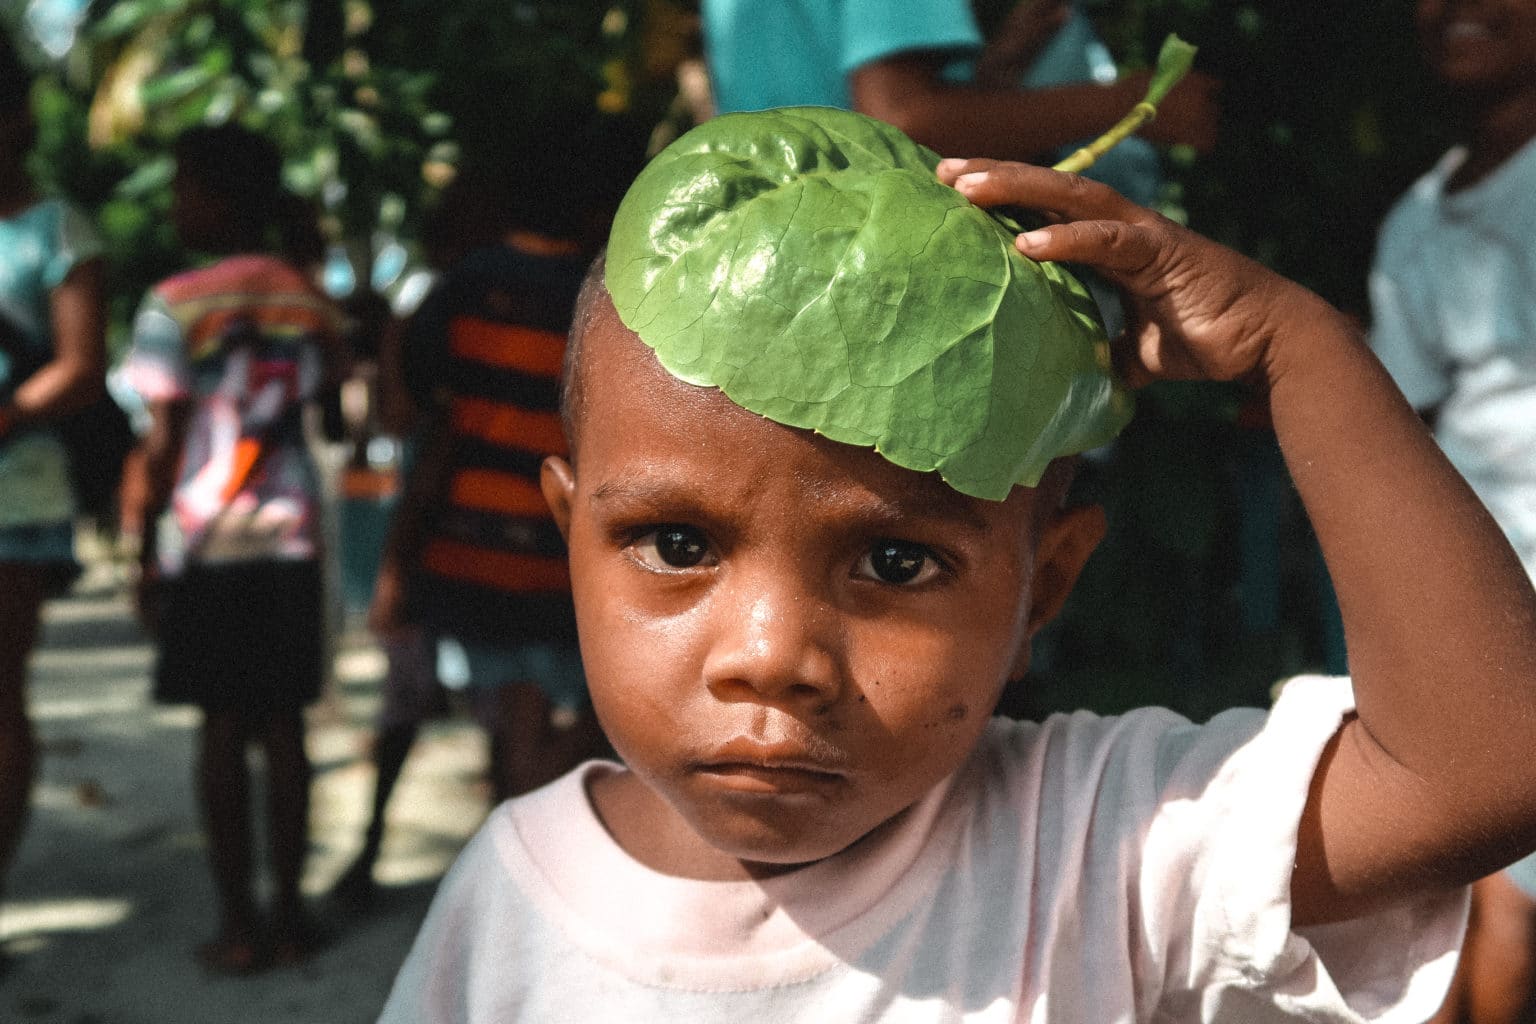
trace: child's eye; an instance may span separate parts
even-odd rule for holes
[[[657,528],[640,536],[633,542],[632,549],[637,559],[648,568],[664,571],[692,568],[704,563],[712,557],[704,533],[693,527],[669,525]]]
[[[931,551],[922,545],[905,541],[886,540],[878,542],[861,558],[857,568],[858,574],[895,585],[910,585],[928,582],[942,571],[942,567]]]

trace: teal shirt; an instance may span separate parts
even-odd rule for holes
[[[1118,69],[1108,49],[1096,33],[1088,17],[1075,7],[1069,19],[1040,52],[1020,82],[1020,88],[1027,90],[1087,81],[1105,84],[1114,82],[1118,76]],[[1140,205],[1151,206],[1159,199],[1163,179],[1160,159],[1154,146],[1143,138],[1132,136],[1099,158],[1086,175],[1107,184]],[[1081,146],[1091,142],[1091,138],[1077,141],[1050,155],[1050,163],[1062,159]]]
[[[0,316],[44,359],[52,352],[51,295],[76,265],[100,255],[100,243],[91,225],[77,210],[58,200],[44,200],[8,218],[0,218]],[[0,447],[0,528],[54,522],[71,519],[74,509],[65,451],[54,435],[46,430],[28,430],[9,437]],[[20,382],[14,377],[11,357],[0,351],[0,397],[8,398]]]
[[[702,7],[706,53],[720,113],[795,105],[819,105],[851,109],[848,76],[861,65],[909,51],[954,51],[955,57],[980,48],[981,38],[967,0],[704,0]]]

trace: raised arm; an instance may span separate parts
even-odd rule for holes
[[[1078,83],[1042,89],[990,88],[948,83],[939,76],[945,55],[917,51],[877,60],[856,69],[849,77],[854,109],[897,126],[914,139],[942,154],[981,153],[1008,160],[1038,159],[1063,146],[1098,135],[1112,126],[1146,95],[1147,74],[1130,75],[1110,85]],[[1216,80],[1197,72],[1191,74],[1167,97],[1157,117],[1143,132],[1150,140],[1167,144],[1186,143],[1204,151],[1214,143],[1218,116]]]
[[[85,406],[103,393],[105,365],[102,259],[95,258],[76,265],[50,295],[54,357],[18,386],[10,404],[0,408],[0,437],[18,425],[55,418]]]
[[[1301,824],[1292,892],[1295,925],[1350,918],[1413,891],[1461,884],[1490,873],[1536,846],[1536,615],[1536,595],[1499,528],[1443,455],[1349,321],[1312,293],[1094,183],[1042,169],[980,161],[945,161],[939,175],[979,204],[1010,203],[1044,209],[1062,222],[1019,237],[1019,248],[1030,258],[1073,261],[1093,266],[1125,290],[1134,325],[1117,355],[1133,383],[1162,378],[1251,379],[1269,389],[1277,436],[1334,578],[1344,619],[1358,708],[1323,755]]]

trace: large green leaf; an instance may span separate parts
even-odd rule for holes
[[[874,447],[893,463],[919,471],[938,471],[957,491],[999,500],[1016,484],[1034,485],[1051,459],[1104,444],[1130,419],[1131,399],[1113,380],[1104,333],[1087,290],[1062,267],[1028,261],[1014,248],[1012,231],[934,178],[937,156],[882,122],[831,108],[790,108],[717,117],[674,142],[640,174],[618,212],[609,245],[606,280],[621,320],[655,351],[665,369],[692,384],[717,387],[746,410],[847,443]]]

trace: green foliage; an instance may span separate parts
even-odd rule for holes
[[[935,180],[936,155],[879,121],[845,111],[812,107],[718,117],[671,144],[639,176],[619,211],[609,245],[607,283],[620,317],[678,378],[719,388],[738,404],[769,419],[877,450],[899,466],[938,473],[957,490],[979,497],[1001,500],[1017,482],[1034,486],[1050,459],[1105,444],[1130,417],[1130,398],[1110,378],[1108,346],[1087,289],[1059,266],[1028,261],[1013,246],[1015,232]]]
[[[572,153],[597,176],[626,177],[641,159],[649,130],[668,100],[667,87],[628,70],[636,59],[639,19],[628,0],[459,0],[450,3],[398,0],[118,0],[95,4],[69,60],[43,69],[35,95],[43,131],[34,162],[38,180],[95,211],[109,246],[113,321],[119,335],[148,285],[185,262],[168,229],[169,143],[192,125],[236,120],[271,136],[285,155],[285,183],[319,210],[329,239],[346,243],[365,275],[374,249],[415,235],[427,210],[467,153],[512,154],[537,151],[527,125],[557,123],[588,147]],[[18,0],[0,0],[0,23],[15,31],[22,10]]]

